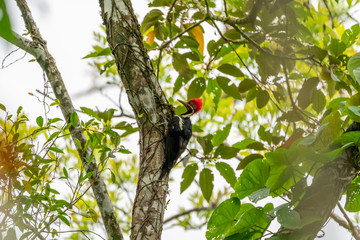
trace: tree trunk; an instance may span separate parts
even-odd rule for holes
[[[123,85],[126,90],[130,104],[135,114],[139,128],[140,140],[140,167],[136,195],[133,208],[131,239],[160,239],[162,230],[164,210],[166,205],[166,194],[168,190],[168,186],[167,179],[159,180],[160,173],[162,164],[164,160],[164,135],[166,128],[167,120],[172,113],[171,109],[155,75],[152,65],[146,50],[143,44],[143,38],[140,32],[140,28],[129,0],[100,0],[101,11],[103,20],[106,27],[107,39],[115,60]]]

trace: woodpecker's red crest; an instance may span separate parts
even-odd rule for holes
[[[187,103],[195,110],[194,113],[198,113],[202,108],[203,104],[203,102],[201,98],[196,98],[189,100]]]

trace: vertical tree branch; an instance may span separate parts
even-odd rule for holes
[[[70,97],[68,93],[54,59],[47,49],[46,42],[42,37],[33,18],[30,10],[25,0],[16,0],[18,6],[21,12],[26,27],[30,34],[32,41],[15,34],[15,38],[11,39],[5,39],[34,56],[46,75],[50,83],[56,97],[60,102],[60,107],[66,121],[70,123],[70,116],[75,110]],[[91,149],[83,149],[87,140],[85,136],[82,132],[79,126],[73,126],[70,130],[71,136],[76,144],[75,138],[81,143],[81,147],[75,144],[83,165],[87,173],[93,172],[93,175],[89,179],[91,185],[100,210],[101,214],[108,236],[114,239],[123,239],[121,231],[116,219],[116,216],[104,182],[100,175],[97,165],[94,160],[89,164],[86,159],[90,159]]]
[[[167,120],[172,114],[172,110],[169,106],[166,98],[160,86],[146,50],[143,44],[143,40],[137,20],[129,0],[100,0],[101,14],[106,27],[107,39],[115,59],[120,77],[127,93],[130,104],[135,114],[137,122],[139,126],[140,142],[140,167],[136,195],[133,208],[131,239],[160,239],[162,230],[164,210],[166,203],[166,195],[168,188],[167,178],[159,180],[161,166],[164,160],[164,145],[163,141]]]

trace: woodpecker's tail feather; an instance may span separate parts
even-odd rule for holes
[[[168,166],[168,163],[167,165],[165,161],[164,164],[162,166],[161,170],[160,179],[162,179],[165,175],[169,175],[171,168],[172,167]]]

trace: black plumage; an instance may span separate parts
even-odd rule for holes
[[[166,145],[165,154],[165,161],[162,168],[162,172],[161,176],[165,175],[165,173],[169,173],[171,169],[175,166],[177,160],[185,150],[190,138],[192,134],[192,125],[191,121],[189,117],[183,118],[180,114],[172,118],[168,125],[168,132],[165,139],[165,147]]]
[[[165,138],[165,161],[163,164],[160,177],[170,173],[171,169],[176,165],[177,160],[185,150],[188,143],[192,135],[192,124],[190,118],[193,114],[198,112],[202,107],[202,99],[193,99],[188,102],[179,101],[185,106],[187,110],[184,114],[174,116],[169,122],[167,132]]]

